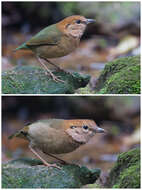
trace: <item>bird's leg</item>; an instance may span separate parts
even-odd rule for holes
[[[50,69],[46,68],[46,66],[41,60],[39,57],[37,57],[44,70],[46,75],[50,75],[49,74],[48,70]]]
[[[49,74],[55,82],[60,82],[65,83],[63,82],[65,81],[61,80],[54,75],[47,67],[38,56],[38,59],[40,63],[43,67],[45,71],[45,74],[48,75]]]
[[[44,154],[50,155],[49,156],[54,158],[62,162],[62,164],[69,164],[67,162],[51,154],[47,153]]]
[[[43,163],[45,165],[48,167],[54,167],[60,169],[62,169],[55,164],[50,164],[45,161],[31,146],[29,146],[30,149],[33,154],[37,156],[35,157],[38,157]]]
[[[40,57],[43,59],[48,62],[48,63],[52,65],[58,70],[71,75],[73,76],[74,75],[70,72],[63,69],[52,62],[47,59],[48,58]]]

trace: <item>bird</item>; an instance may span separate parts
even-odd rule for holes
[[[72,16],[66,17],[66,18],[55,24],[48,26],[47,27],[43,29],[26,42],[21,45],[14,50],[15,53],[15,51],[24,49],[25,50],[31,50],[35,54],[45,71],[45,74],[50,75],[50,76],[54,81],[59,82],[64,82],[61,80],[52,73],[44,63],[43,60],[54,66],[57,70],[62,71],[66,73],[70,73],[63,69],[58,66],[58,65],[54,63],[47,59],[54,58],[56,58],[65,56],[69,54],[76,49],[79,45],[80,40],[88,24],[96,21],[93,19],[88,19],[83,16],[79,15],[74,15]]]
[[[47,155],[55,158],[60,161],[64,164],[66,164],[67,163],[63,160],[59,158],[52,154],[63,154],[71,152],[78,148],[82,145],[87,143],[96,133],[103,133],[106,131],[105,130],[97,126],[97,125],[94,120],[84,119],[57,119],[51,118],[53,119],[49,119],[39,120],[33,123],[26,125],[20,130],[13,134],[8,137],[10,139],[17,137],[22,138],[29,141],[29,148],[34,155],[41,160],[44,165],[48,167],[54,167],[60,169],[62,169],[54,163],[54,164],[47,163],[37,152],[37,150],[39,150]]]

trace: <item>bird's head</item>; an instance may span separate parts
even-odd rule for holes
[[[90,139],[92,137],[96,134],[94,133],[103,133],[106,131],[103,129],[98,127],[94,121],[92,120],[76,119],[78,120],[65,120],[65,132],[75,140],[75,141],[84,144],[82,143],[87,143]]]
[[[83,16],[77,15],[73,15],[75,16],[70,16],[64,19],[58,23],[57,22],[57,27],[64,33],[67,35],[70,35],[76,38],[81,38],[81,37],[83,34],[87,26],[87,24],[95,22],[96,21],[92,19],[88,19]]]

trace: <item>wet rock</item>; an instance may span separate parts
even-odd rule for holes
[[[98,178],[100,175],[100,169],[96,169],[90,170],[84,166],[82,167],[75,165],[60,165],[61,169],[61,170],[51,167],[49,168],[43,165],[38,165],[43,163],[41,163],[41,161],[33,159],[27,158],[24,159],[19,159],[11,161],[2,165],[2,187],[5,188],[78,188],[84,186],[82,185],[90,184],[94,183]]]
[[[52,80],[49,76],[45,74],[44,70],[38,67],[28,66],[17,66],[12,70],[5,72],[3,72],[2,77],[2,90],[3,94],[71,94],[75,93],[75,90],[79,88],[84,87],[89,83],[90,77],[89,75],[82,75],[78,73],[74,72],[73,76],[69,74],[62,72],[54,72],[55,75],[60,79],[66,82],[62,83],[63,82],[56,82]]]

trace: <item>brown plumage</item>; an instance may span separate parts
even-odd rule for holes
[[[54,65],[56,69],[66,72],[67,71],[65,71],[55,64],[48,60],[48,58],[54,58],[61,57],[67,55],[73,51],[78,47],[80,40],[87,26],[87,24],[94,22],[94,20],[92,19],[86,19],[85,17],[78,15],[75,15],[68,17],[57,23],[49,26],[45,28],[38,33],[26,42],[17,48],[16,47],[16,51],[20,49],[30,50],[33,51],[38,58],[41,64],[44,68],[46,70],[46,74],[50,74],[53,80],[61,82],[63,82],[54,75],[46,66],[42,61],[42,59],[46,61],[50,64]]]
[[[68,153],[73,151],[77,148],[83,144],[87,143],[90,139],[90,138],[94,136],[95,133],[103,133],[104,131],[103,129],[99,128],[93,120],[79,120],[81,119],[75,120],[51,119],[47,119],[49,120],[40,120],[36,122],[25,127],[13,135],[12,135],[8,138],[18,137],[26,139],[29,141],[29,146],[31,150],[36,156],[42,160],[45,165],[50,166],[57,167],[54,163],[54,165],[49,164],[39,156],[35,150],[38,149],[47,154],[48,155],[52,156],[60,160],[60,159],[52,155],[53,154],[59,154]]]

